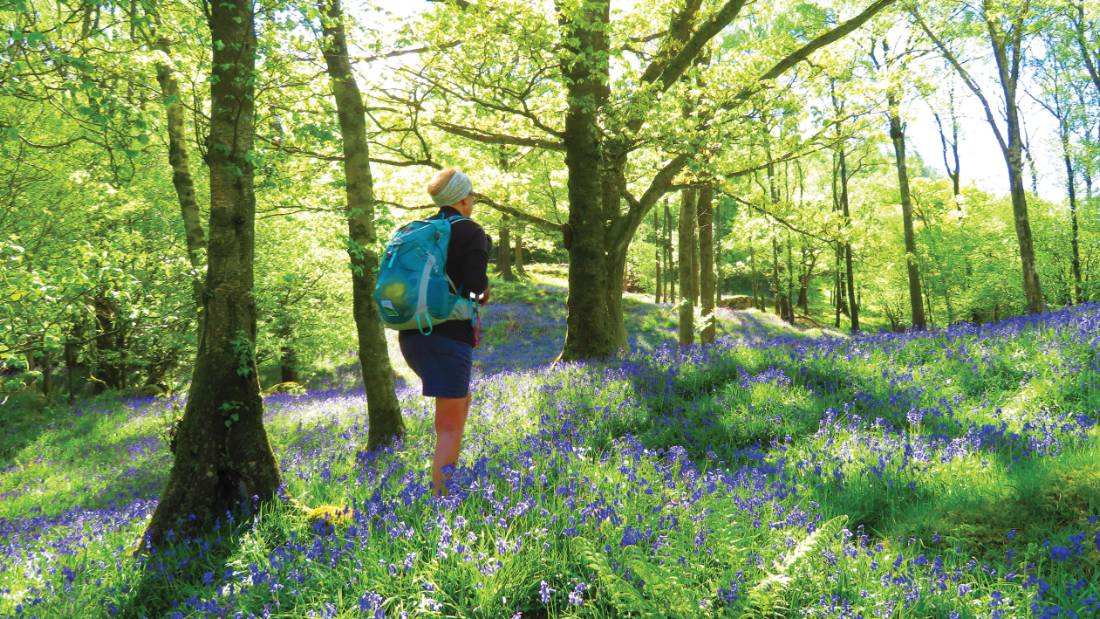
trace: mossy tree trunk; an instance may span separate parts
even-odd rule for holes
[[[280,484],[280,475],[262,423],[263,409],[255,363],[256,311],[253,290],[255,200],[251,156],[254,133],[254,101],[256,36],[251,1],[227,0],[211,4],[208,22],[214,44],[211,86],[210,134],[207,138],[211,204],[207,268],[199,343],[187,405],[177,431],[174,463],[164,492],[145,533],[153,545],[165,541],[168,530],[185,533],[200,528],[242,503],[272,500]]]
[[[569,213],[565,244],[569,253],[567,334],[562,358],[568,360],[608,357],[618,349],[612,312],[608,304],[609,296],[621,292],[621,278],[612,278],[605,223],[609,214],[605,212],[603,167],[605,163],[598,114],[605,106],[609,96],[610,68],[608,57],[599,52],[609,50],[610,0],[584,1],[569,14],[563,13],[565,51],[562,66],[567,88],[564,142],[568,179]]]
[[[908,278],[908,288],[911,311],[911,324],[914,329],[923,330],[927,327],[923,303],[923,295],[916,248],[913,220],[913,210],[907,168],[905,134],[899,110],[897,96],[890,93],[888,97],[889,132],[895,153],[895,159],[902,210],[904,246]]]
[[[516,276],[525,279],[529,277],[525,269],[525,259],[522,226],[518,226],[516,231],[514,245],[513,265]]]
[[[677,278],[673,275],[675,267],[672,236],[671,211],[668,200],[665,200],[663,205],[664,215],[664,242],[663,246],[665,259],[666,283],[665,302],[675,302],[676,298],[676,286]]]
[[[715,278],[713,224],[714,219],[713,206],[713,187],[709,184],[702,187],[699,192],[697,211],[699,240],[700,306],[704,323],[701,335],[701,343],[713,343],[716,333],[715,300],[716,282]]]
[[[500,232],[500,238],[497,247],[497,271],[505,281],[515,281],[515,276],[512,266],[511,227],[510,216],[504,215],[501,217]]]
[[[697,212],[696,189],[683,189],[681,197],[681,207],[680,211],[678,245],[680,253],[679,268],[679,275],[681,291],[681,297],[679,309],[679,343],[683,346],[688,346],[694,343],[694,296],[692,292],[693,263],[691,259],[695,242],[696,212]]]
[[[165,109],[169,151],[169,161],[172,171],[172,180],[184,225],[187,256],[192,269],[192,290],[196,308],[201,308],[203,291],[201,276],[206,245],[205,235],[201,225],[201,217],[188,155],[183,103],[179,83],[173,69],[170,42],[166,36],[157,36],[152,46],[163,54],[162,59],[156,66],[156,75]],[[162,24],[153,4],[150,17],[159,29]]]
[[[654,209],[653,216],[654,238],[655,276],[655,282],[654,301],[658,304],[662,302],[663,283],[662,280],[662,265],[661,254],[662,256],[661,228],[658,209]]]
[[[405,430],[393,382],[393,374],[382,324],[372,297],[377,278],[379,261],[375,246],[373,179],[371,173],[363,102],[350,62],[342,8],[339,0],[319,0],[324,38],[323,50],[336,104],[343,145],[349,239],[348,243],[353,287],[353,311],[358,335],[358,352],[368,407],[368,448],[373,448],[403,435]]]

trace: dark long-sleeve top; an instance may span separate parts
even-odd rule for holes
[[[467,218],[453,223],[451,229],[451,235],[447,254],[446,273],[458,290],[459,295],[464,298],[470,293],[481,294],[488,289],[487,265],[491,244],[491,240],[480,225]],[[468,320],[453,320],[435,325],[432,333],[448,337],[458,341],[473,345],[473,327]],[[452,207],[442,207],[433,218],[441,218],[462,215]],[[422,336],[417,329],[399,331],[399,338]]]

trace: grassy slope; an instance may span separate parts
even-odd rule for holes
[[[1012,616],[1069,610],[1086,617],[1095,612],[1100,551],[1100,444],[1097,440],[1099,309],[1093,308],[1047,317],[1034,326],[1012,321],[983,331],[960,329],[923,338],[887,336],[854,340],[811,340],[758,313],[723,313],[727,332],[740,336],[712,349],[680,353],[669,347],[675,325],[672,307],[655,308],[638,297],[626,304],[637,354],[612,367],[546,366],[561,344],[564,313],[560,282],[543,273],[541,286],[498,284],[478,362],[480,376],[459,478],[463,489],[445,503],[424,497],[431,440],[428,404],[406,385],[401,394],[410,420],[409,442],[397,453],[366,454],[362,396],[333,389],[301,398],[269,398],[268,424],[290,492],[307,503],[355,506],[350,525],[314,525],[284,504],[266,508],[251,531],[216,542],[188,542],[141,565],[124,554],[140,531],[170,462],[158,435],[174,404],[142,400],[90,403],[75,409],[9,419],[0,446],[0,614],[20,610],[38,616],[87,616],[89,608],[140,615],[175,604],[185,616],[215,616],[231,610],[290,617],[370,615],[380,603],[387,616],[512,616],[716,615],[737,616],[752,611],[815,616],[931,616]],[[182,560],[196,582],[166,581],[160,571],[178,572]],[[334,389],[351,377],[338,371],[328,382]]]

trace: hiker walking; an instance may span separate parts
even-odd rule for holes
[[[446,493],[444,468],[457,463],[470,402],[472,350],[478,343],[477,307],[489,300],[487,265],[491,241],[482,228],[470,218],[475,201],[469,176],[450,167],[437,173],[427,185],[428,194],[440,209],[433,217],[409,224],[398,231],[385,252],[375,297],[384,322],[399,331],[400,349],[408,365],[422,380],[422,394],[436,399],[434,424],[437,440],[432,466],[432,493],[436,496]]]

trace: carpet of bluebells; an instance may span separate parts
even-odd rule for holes
[[[161,434],[181,402],[155,399],[89,402],[4,433],[0,448],[0,615],[44,617],[135,616],[202,617],[742,617],[1097,617],[1100,609],[1100,305],[1084,306],[987,325],[963,324],[924,334],[882,334],[850,338],[779,330],[762,313],[723,312],[723,337],[713,346],[681,350],[673,344],[673,307],[632,303],[628,308],[634,353],[612,363],[550,365],[562,341],[562,296],[546,289],[537,301],[492,305],[485,347],[478,350],[475,397],[463,452],[448,498],[431,499],[428,484],[432,440],[429,402],[419,397],[415,380],[400,387],[410,434],[395,448],[367,453],[364,396],[340,377],[301,396],[267,397],[267,424],[285,481],[284,498],[348,507],[340,522],[311,522],[288,499],[262,506],[243,524],[229,513],[207,539],[183,539],[140,558],[130,553],[155,503],[171,462]]]

